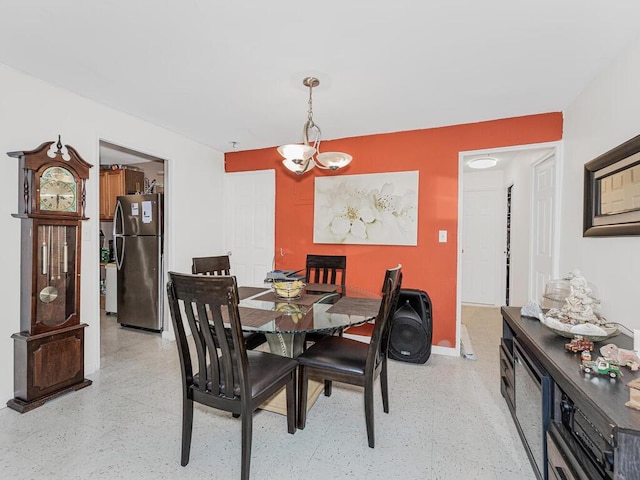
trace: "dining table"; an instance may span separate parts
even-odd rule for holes
[[[379,310],[382,295],[359,287],[308,283],[297,298],[280,298],[270,286],[258,287],[238,286],[240,320],[243,331],[261,332],[265,334],[270,353],[295,358],[304,351],[306,334],[312,332],[320,332],[333,333],[374,320]],[[286,415],[286,407],[283,391],[261,408]],[[309,394],[308,409],[312,406],[324,387],[319,381],[309,385]]]

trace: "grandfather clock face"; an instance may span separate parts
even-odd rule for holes
[[[47,168],[40,177],[40,182],[39,193],[40,203],[39,207],[41,212],[76,212],[78,204],[77,201],[77,186],[76,179],[70,171],[64,168],[55,166]]]
[[[46,329],[64,324],[77,316],[76,307],[76,262],[78,231],[78,225],[63,225],[52,223],[38,223],[35,227],[34,237],[36,240],[35,267],[35,327],[42,326]]]

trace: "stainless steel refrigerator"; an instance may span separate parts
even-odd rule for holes
[[[113,229],[115,256],[117,271],[117,321],[122,325],[156,331],[161,331],[163,327],[162,296],[163,284],[163,194],[146,194],[144,195],[127,195],[117,197],[114,216]]]

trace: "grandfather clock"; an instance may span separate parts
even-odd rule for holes
[[[11,215],[21,220],[21,273],[20,332],[12,335],[14,342],[14,398],[7,402],[7,406],[22,413],[42,405],[46,401],[63,393],[91,385],[91,381],[84,378],[84,330],[87,325],[80,322],[81,226],[85,216],[86,181],[92,166],[81,158],[72,146],[63,146],[59,136],[58,141],[44,143],[34,150],[7,153],[11,157],[18,158],[20,163],[19,183],[22,189],[19,199],[19,213]]]

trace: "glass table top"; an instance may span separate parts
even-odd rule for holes
[[[268,333],[304,333],[326,331],[359,325],[375,318],[380,305],[382,295],[361,289],[347,286],[344,290],[339,286],[329,287],[325,285],[316,286],[309,284],[298,298],[290,299],[282,299],[277,297],[271,288],[239,287],[240,302],[239,307],[241,322],[244,330]]]

